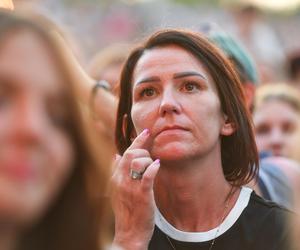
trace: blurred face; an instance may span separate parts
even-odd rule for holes
[[[259,152],[266,151],[270,152],[276,156],[289,156],[291,152],[296,145],[292,143],[295,141],[294,138],[299,127],[299,114],[287,103],[283,101],[277,100],[270,100],[265,102],[254,112],[253,117],[255,126],[256,134],[256,140]]]
[[[65,110],[63,84],[53,59],[42,41],[33,33],[26,31],[10,34],[1,44],[0,51],[0,220],[26,225],[41,215],[65,181],[70,172],[73,158],[73,152],[70,139],[66,134],[64,125],[67,118],[67,110]]]
[[[220,135],[229,135],[234,131],[225,124],[224,117],[221,111],[220,103],[215,86],[209,74],[198,60],[192,55],[180,47],[174,46],[167,46],[165,47],[152,49],[145,52],[136,65],[133,76],[133,102],[131,116],[137,133],[140,133],[143,129],[148,128],[151,134],[151,140],[150,152],[153,158],[158,158],[162,160],[169,161],[185,159],[190,159],[207,156],[220,157]]]
[[[100,79],[98,80],[105,80],[110,84],[112,89],[115,90],[117,86],[119,83],[120,74],[122,69],[122,63],[116,63],[111,65],[110,65],[103,70],[100,74]]]

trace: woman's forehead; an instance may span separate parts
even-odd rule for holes
[[[160,75],[165,74],[168,70],[171,73],[196,71],[205,76],[209,75],[209,74],[203,65],[198,58],[197,58],[191,53],[185,49],[176,45],[168,45],[166,46],[153,48],[145,51],[144,53],[138,61],[135,67],[133,74],[133,82],[140,80],[137,78],[146,77],[150,77],[153,75]]]
[[[38,35],[31,31],[25,31],[15,32],[9,35],[5,42],[1,45],[0,54],[0,74],[12,78],[20,83],[25,83],[28,87],[32,85],[36,88],[40,87],[46,90],[52,91],[56,91],[57,89],[61,89],[62,76],[59,71],[54,57],[45,43]]]
[[[169,44],[171,45],[160,46],[145,50],[143,54],[138,61],[137,64],[142,65],[145,63],[151,64],[153,61],[156,63],[158,62],[164,64],[165,60],[166,62],[166,57],[169,58],[169,57],[175,60],[176,64],[177,63],[183,60],[186,62],[189,61],[196,61],[198,65],[200,62],[191,52],[186,49],[181,47],[182,46],[177,45]]]

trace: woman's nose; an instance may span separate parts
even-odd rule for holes
[[[39,104],[32,101],[25,102],[19,107],[19,111],[16,116],[14,120],[14,124],[15,136],[17,140],[21,143],[35,143],[41,139],[44,133],[45,128],[44,117],[42,110],[42,108]]]
[[[177,99],[181,97],[176,96],[174,92],[175,90],[171,88],[164,90],[163,94],[162,95],[159,112],[161,116],[164,116],[170,114],[179,114],[181,111],[180,101],[181,100]]]
[[[280,128],[273,128],[270,135],[270,141],[271,145],[277,146],[282,144],[283,143],[284,135],[282,131],[281,132]]]

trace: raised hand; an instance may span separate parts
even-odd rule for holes
[[[124,153],[122,157],[118,155],[115,164],[114,173],[112,179],[112,185],[113,189],[112,198],[112,204],[115,216],[115,233],[114,244],[123,249],[137,250],[142,249],[146,250],[154,230],[154,204],[155,206],[153,187],[154,179],[159,169],[160,165],[159,160],[152,161],[148,148],[150,135],[149,130],[145,129],[142,133],[138,135],[129,148]]]

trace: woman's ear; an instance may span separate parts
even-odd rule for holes
[[[122,128],[122,132],[124,137],[126,137],[126,133],[128,124],[127,117],[128,117],[126,113],[123,117]],[[130,140],[131,142],[135,139],[137,135],[135,129],[132,129],[131,135],[130,136]]]
[[[236,130],[236,128],[234,124],[235,123],[230,122],[228,116],[226,115],[224,115],[224,123],[221,129],[221,135],[228,136],[232,135]]]

